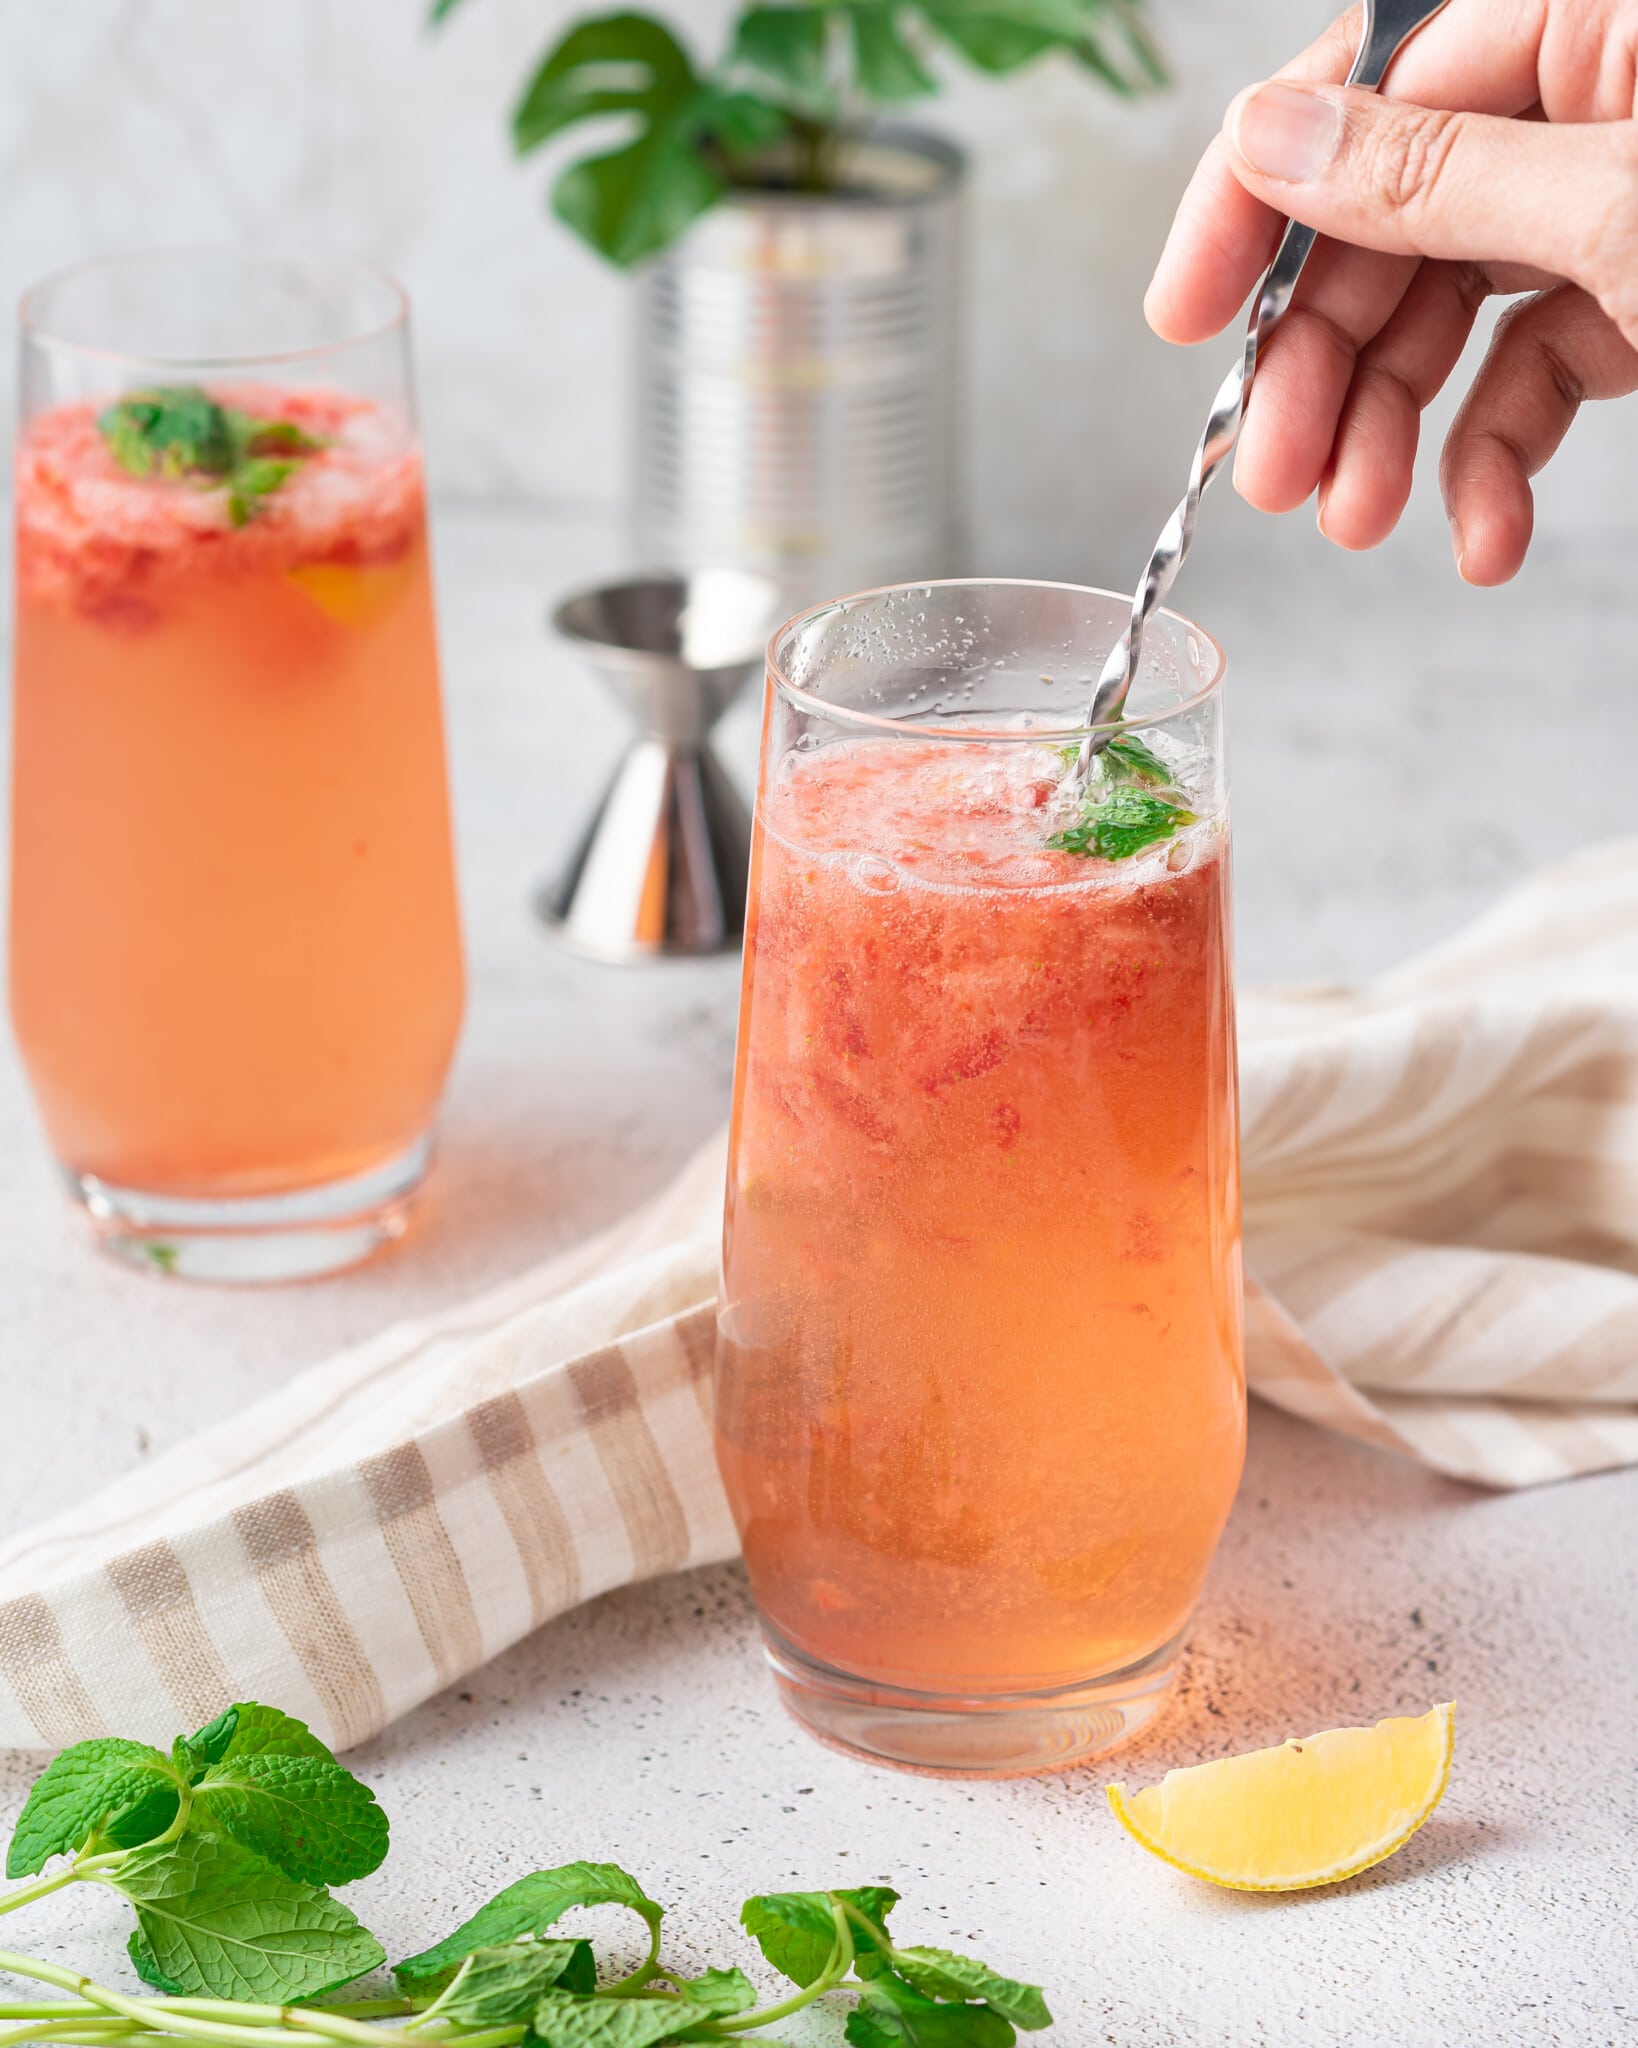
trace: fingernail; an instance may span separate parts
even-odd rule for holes
[[[1285,182],[1307,182],[1320,174],[1334,155],[1341,135],[1342,113],[1335,101],[1278,81],[1260,87],[1239,105],[1234,121],[1232,140],[1245,161],[1262,175]]]
[[[1458,574],[1463,580],[1467,580],[1465,557],[1465,545],[1460,524],[1455,515],[1450,515],[1449,521],[1454,555]]]

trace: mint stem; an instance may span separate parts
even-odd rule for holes
[[[0,1896],[0,1914],[8,1913],[54,1892],[79,1879],[82,1875],[81,1866],[77,1863],[54,1875]]]
[[[848,1916],[849,1910],[841,1901],[832,1901],[832,1915],[836,1933],[836,1945],[824,1971],[810,1984],[779,2003],[711,2023],[715,2034],[727,2036],[776,2023],[803,2010],[841,1982],[851,1970],[855,1955],[855,1944]]]
[[[235,2021],[197,2017],[179,2007],[204,2004],[208,2001],[128,1998],[84,1977],[36,1959],[0,1949],[0,1970],[56,1986],[125,2021],[133,2021],[147,2031],[223,2044],[223,2048],[263,2048],[271,2040],[300,2041],[311,2035],[370,2044],[370,2048],[417,2048],[416,2036],[399,2031],[374,2027],[335,2014],[290,2007],[244,2005],[223,2000],[220,2007],[235,2014]],[[524,2037],[523,2026],[462,2035],[463,2048],[510,2048]],[[164,2024],[155,2027],[155,2013]]]

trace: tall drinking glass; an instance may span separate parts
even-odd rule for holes
[[[398,1231],[422,1174],[463,1001],[421,459],[413,417],[405,296],[384,274],[332,255],[215,250],[121,255],[49,279],[23,301],[21,414],[16,467],[16,594],[10,990],[14,1029],[54,1154],[108,1247],[156,1270],[218,1280],[292,1279],[349,1264]]]
[[[775,636],[770,656],[732,1130],[716,1387],[717,1449],[776,1678],[796,1716],[828,1741],[894,1763],[979,1775],[1057,1767],[1118,1741],[1149,1719],[1162,1697],[1242,1470],[1244,1419],[1228,842],[1216,644],[1174,614],[1154,618],[1128,716],[1082,784],[1074,772],[1086,701],[1129,600],[1062,584],[969,582],[875,591],[803,614]]]

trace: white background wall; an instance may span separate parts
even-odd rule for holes
[[[280,236],[364,251],[400,273],[415,294],[425,419],[438,484],[446,494],[547,504],[612,506],[623,492],[626,288],[544,211],[551,161],[510,159],[503,119],[528,64],[573,11],[563,0],[468,0],[440,33],[427,30],[421,0],[13,0],[0,10],[0,302],[55,265],[124,244],[233,236]],[[1052,62],[999,87],[958,76],[927,115],[974,151],[970,401],[977,565],[1127,581],[1173,496],[1224,355],[1169,351],[1146,333],[1139,298],[1176,195],[1230,92],[1308,39],[1328,0],[1162,0],[1159,17],[1180,83],[1172,95],[1133,107],[1116,104],[1074,68]],[[1626,480],[1638,455],[1638,405],[1584,419],[1543,498],[1544,525],[1567,539],[1583,524],[1628,520]],[[668,10],[707,53],[720,39],[720,0],[675,0]],[[1412,528],[1430,547],[1446,545],[1436,500],[1424,492]]]

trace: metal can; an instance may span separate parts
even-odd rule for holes
[[[963,524],[960,448],[962,154],[948,143],[919,133],[885,128],[846,144],[835,190],[735,189],[644,272],[638,288],[635,550],[643,564],[671,569],[736,568],[771,578],[795,606],[875,584],[948,575],[962,566]]]

